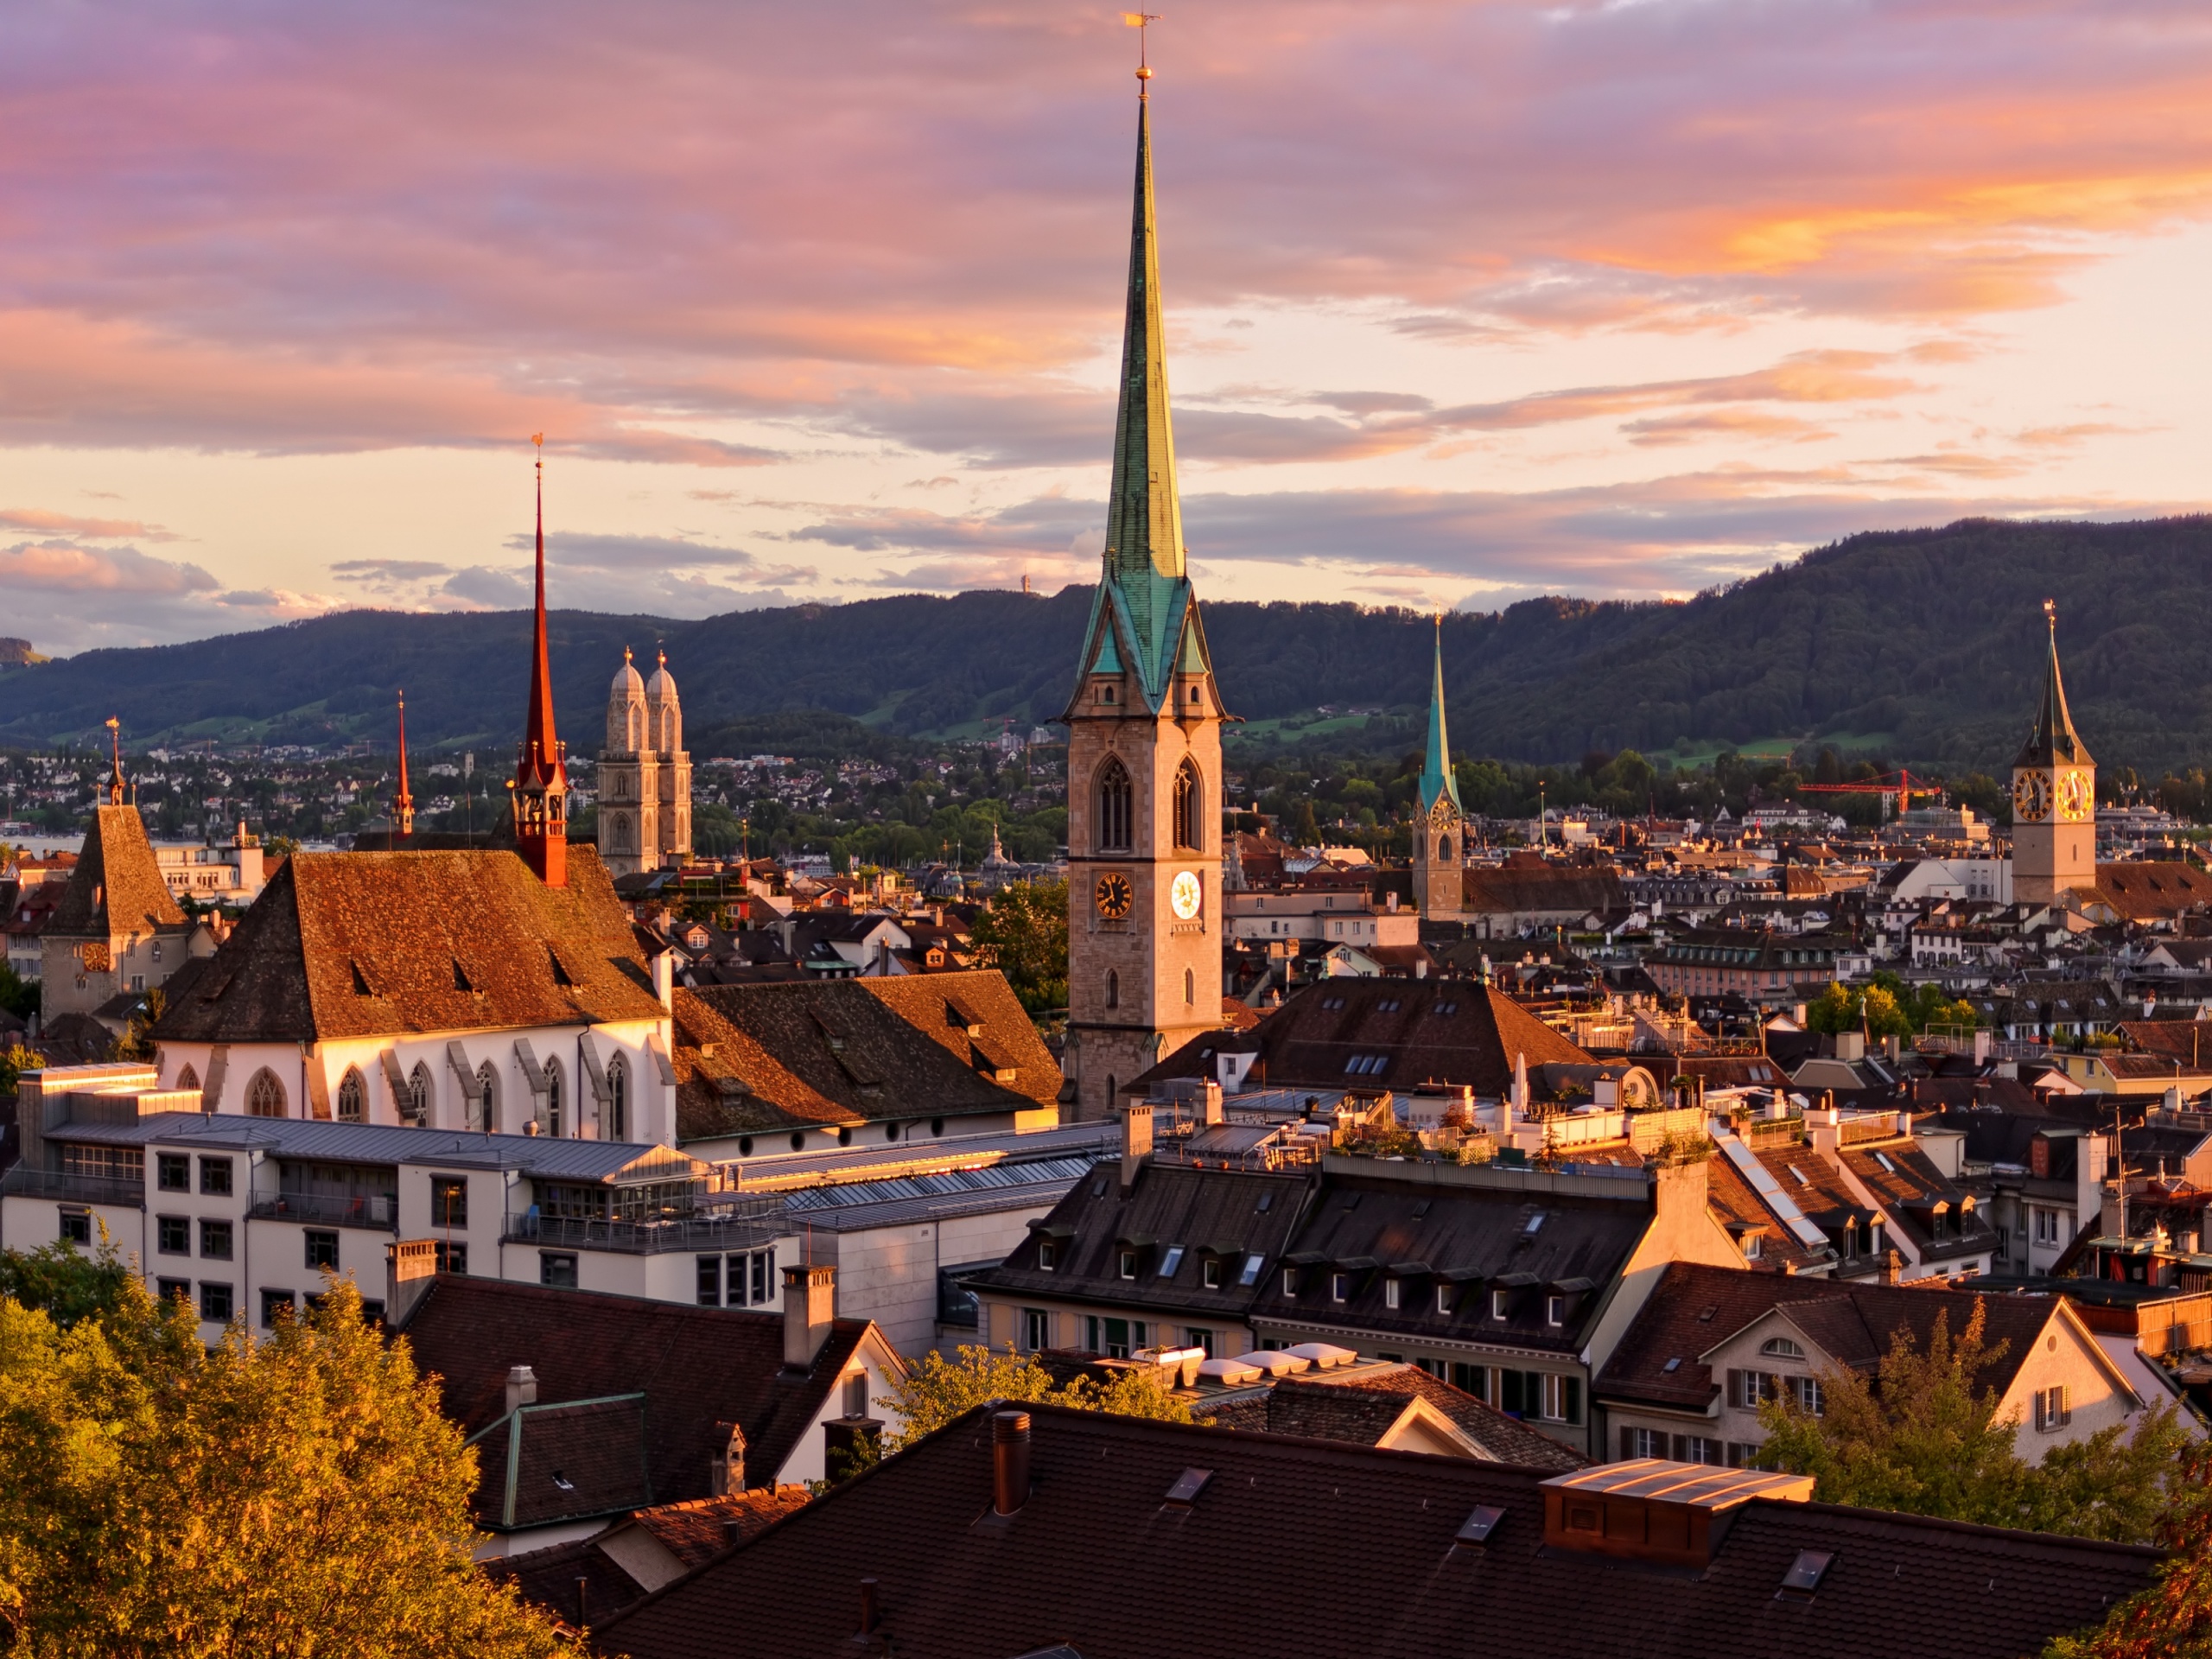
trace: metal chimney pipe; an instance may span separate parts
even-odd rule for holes
[[[1031,1414],[1022,1410],[1001,1410],[993,1415],[994,1513],[1002,1516],[1014,1514],[1026,1500],[1030,1485]]]
[[[861,1611],[858,1634],[862,1637],[873,1635],[876,1630],[878,1620],[877,1591],[878,1580],[871,1576],[860,1580]]]

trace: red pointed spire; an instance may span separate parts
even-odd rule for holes
[[[414,832],[414,801],[409,782],[404,715],[404,689],[398,695],[398,747],[397,788],[393,799],[392,830],[397,836],[411,836]]]
[[[543,433],[532,437],[539,451],[537,466],[536,599],[533,662],[524,736],[518,752],[514,790],[514,826],[518,853],[549,887],[565,886],[565,798],[567,791],[564,751],[556,734],[546,623],[542,443]]]

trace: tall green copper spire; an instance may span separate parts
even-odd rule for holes
[[[1433,675],[1425,762],[1419,783],[1421,808],[1425,817],[1433,811],[1440,799],[1448,798],[1455,812],[1462,810],[1449,756],[1441,653],[1441,614],[1436,620]]]
[[[1118,408],[1104,556],[1104,578],[1119,588],[1147,666],[1163,658],[1174,643],[1161,637],[1169,621],[1173,586],[1186,575],[1165,361],[1147,97],[1141,99],[1132,236]]]

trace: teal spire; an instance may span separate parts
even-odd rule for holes
[[[1181,524],[1165,359],[1147,98],[1141,98],[1133,220],[1117,414],[1101,582],[1080,671],[1096,673],[1109,661],[1135,671],[1151,707],[1160,708],[1173,673],[1210,672],[1210,661],[1190,586]]]
[[[1441,650],[1441,614],[1436,620],[1433,675],[1425,762],[1419,781],[1421,807],[1424,817],[1433,811],[1440,799],[1448,799],[1455,812],[1462,810],[1449,757]]]

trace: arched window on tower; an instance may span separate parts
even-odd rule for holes
[[[610,1061],[607,1070],[607,1139],[619,1142],[627,1140],[626,1103],[626,1069],[622,1059],[617,1058]]]
[[[418,1062],[410,1077],[404,1113],[410,1122],[418,1127],[428,1126],[431,1107],[433,1085],[428,1065]]]
[[[1205,847],[1203,808],[1204,791],[1196,765],[1186,757],[1179,769],[1175,782],[1174,804],[1174,837],[1177,847],[1199,851]]]
[[[359,1122],[365,1119],[366,1103],[366,1086],[365,1079],[358,1068],[349,1068],[340,1081],[336,1097],[336,1116],[340,1122]]]
[[[617,853],[626,853],[632,850],[627,814],[613,813],[608,815],[608,836],[609,850]]]
[[[476,1071],[469,1103],[469,1128],[489,1133],[496,1122],[497,1093],[497,1072],[487,1061]]]
[[[283,1084],[269,1069],[264,1067],[257,1071],[249,1084],[246,1094],[247,1115],[263,1117],[281,1118],[287,1115],[286,1094]]]
[[[1438,861],[1449,864],[1452,856],[1452,844],[1449,835],[1439,838],[1436,855]]]
[[[1109,757],[1097,774],[1096,798],[1096,847],[1100,851],[1128,851],[1132,847],[1133,790],[1128,772],[1118,758]]]
[[[560,1138],[563,1134],[563,1074],[558,1061],[549,1060],[545,1065],[546,1098],[546,1132],[551,1138]]]
[[[1119,1007],[1118,971],[1109,969],[1106,980],[1105,1005],[1109,1009]]]
[[[1196,1006],[1196,985],[1194,970],[1186,967],[1184,976],[1184,999],[1186,1006]]]

